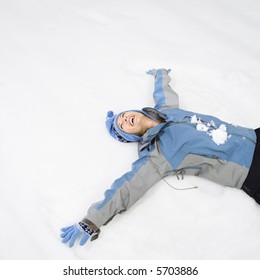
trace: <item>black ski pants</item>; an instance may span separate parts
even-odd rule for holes
[[[252,163],[247,177],[242,187],[242,191],[243,190],[250,196],[255,199],[255,200],[259,205],[260,203],[260,128],[259,128],[255,130],[257,138],[257,141],[255,149]]]

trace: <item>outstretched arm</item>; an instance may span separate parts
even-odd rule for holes
[[[179,101],[178,94],[171,88],[169,84],[171,80],[170,75],[169,77],[170,68],[169,70],[163,69],[154,69],[147,71],[147,74],[153,75],[155,78],[155,85],[153,95],[155,103],[155,109],[161,109],[169,107],[179,107]]]
[[[80,243],[80,245],[84,245],[90,236],[92,241],[98,237],[100,231],[100,227],[111,221],[114,216],[127,210],[149,189],[161,179],[161,176],[158,170],[151,161],[148,156],[138,159],[132,166],[132,170],[115,181],[112,185],[110,189],[106,190],[103,200],[92,205],[89,209],[87,214],[82,221],[73,226],[62,229],[61,237],[63,238],[63,242],[65,243],[69,241],[69,246],[72,247],[77,239],[82,236]]]

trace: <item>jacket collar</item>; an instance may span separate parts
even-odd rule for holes
[[[188,121],[186,120],[175,121],[170,117],[163,123],[159,124],[156,126],[147,130],[138,143],[138,147],[139,151],[141,151],[146,147],[158,136],[160,132],[163,128],[172,124],[176,124],[185,123]]]
[[[151,143],[154,138],[158,135],[162,128],[169,124],[167,123],[169,122],[165,122],[165,123],[158,124],[158,125],[152,128],[148,129],[146,133],[144,134],[142,138],[139,142],[138,147],[139,151],[143,150],[146,147]]]

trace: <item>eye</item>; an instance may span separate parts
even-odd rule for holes
[[[123,122],[122,122],[119,127],[120,127],[121,130],[123,130]],[[122,118],[124,118],[125,113],[123,113],[119,116]]]

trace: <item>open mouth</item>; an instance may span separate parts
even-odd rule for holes
[[[134,123],[134,116],[132,116],[129,120],[130,123],[133,127]]]

